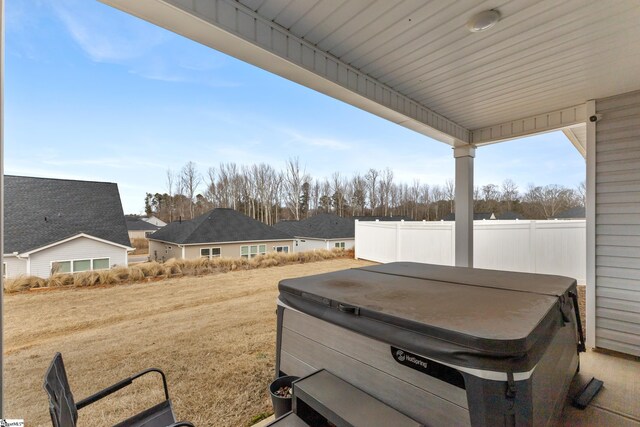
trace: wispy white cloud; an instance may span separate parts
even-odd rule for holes
[[[289,137],[289,142],[330,149],[333,150],[347,150],[351,148],[350,144],[344,141],[334,138],[330,138],[318,136],[307,135],[293,129],[281,129],[282,133]]]
[[[224,67],[227,59],[219,53],[193,42],[189,42],[165,30],[133,17],[123,17],[114,15],[120,13],[104,5],[104,13],[99,13],[97,8],[79,0],[57,0],[49,3],[72,39],[92,61],[97,62],[118,64],[126,67],[130,73],[146,79],[177,83],[194,83],[214,87],[237,87],[240,83],[218,76],[215,71]]]
[[[107,15],[97,14],[94,8],[88,7],[85,2],[73,0],[57,0],[50,3],[55,13],[65,26],[72,38],[85,52],[93,60],[97,62],[118,62],[140,57],[149,52],[154,48],[167,40],[167,35],[160,29],[132,20],[120,20],[109,19]]]

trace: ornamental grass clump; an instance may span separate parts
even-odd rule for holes
[[[5,280],[5,290],[8,292],[17,292],[24,291],[29,289],[40,288],[45,286],[46,281],[40,277],[34,276],[22,276],[24,275],[11,279]]]
[[[22,276],[5,280],[4,290],[8,293],[40,288],[87,287],[102,285],[112,285],[133,283],[168,278],[196,276],[225,273],[231,271],[268,268],[299,263],[306,263],[339,258],[353,258],[353,250],[336,249],[330,250],[319,250],[295,253],[273,252],[251,258],[230,258],[222,257],[185,260],[172,258],[162,263],[153,261],[136,264],[128,267],[117,267],[107,270],[99,270],[74,273],[57,273],[46,279],[34,276]]]

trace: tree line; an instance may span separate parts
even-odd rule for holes
[[[267,164],[239,165],[235,163],[222,163],[217,167],[211,167],[204,173],[198,170],[194,162],[188,162],[178,171],[166,170],[166,191],[162,193],[147,193],[145,199],[145,214],[156,216],[167,222],[191,219],[214,208],[231,208],[270,225],[284,219],[304,219],[319,213],[334,213],[340,216],[405,216],[415,220],[440,220],[455,210],[455,187],[452,179],[440,184],[428,184],[415,180],[411,183],[395,182],[393,170],[387,168],[380,170],[372,168],[363,174],[357,173],[347,176],[335,171],[330,177],[316,178],[310,176],[297,158],[291,158],[286,163],[284,171]],[[585,206],[585,185],[583,181],[576,189],[554,184],[543,186],[530,185],[524,190],[519,189],[513,180],[505,179],[500,185],[492,184],[474,187],[474,212],[493,213],[498,217],[507,212],[512,212],[526,219],[548,219],[567,209]]]

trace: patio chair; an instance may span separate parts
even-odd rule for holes
[[[163,382],[165,397],[164,401],[132,417],[115,425],[114,427],[195,427],[190,422],[176,422],[168,392],[165,375],[161,370],[153,368],[147,369],[114,384],[76,403],[70,389],[61,353],[57,352],[46,373],[44,381],[44,387],[49,397],[49,408],[53,427],[76,427],[78,416],[78,410],[91,404],[131,384],[136,379],[149,373],[155,372],[160,374]]]

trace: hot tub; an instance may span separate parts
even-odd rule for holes
[[[579,366],[578,350],[582,347],[581,331],[576,321],[576,280],[566,277],[409,263],[393,263],[280,281],[279,285],[276,369],[278,375],[305,376],[319,369],[324,369],[424,425],[443,426],[512,426],[550,425],[558,419],[565,401],[569,385]]]

